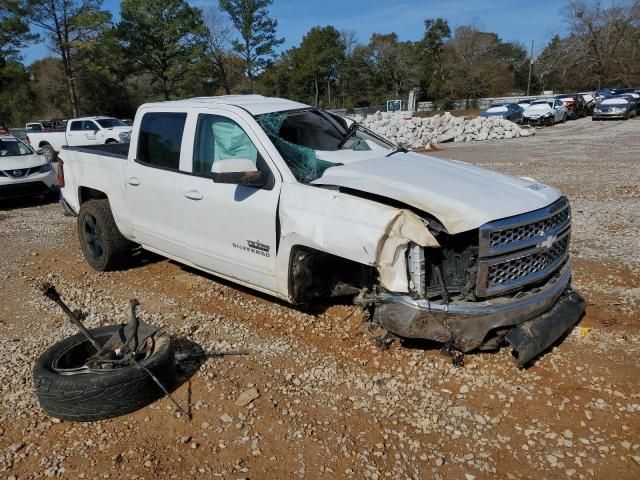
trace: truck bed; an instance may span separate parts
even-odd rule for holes
[[[83,146],[64,146],[62,150],[74,151],[110,157],[125,160],[128,158],[129,144],[115,143],[106,144]]]

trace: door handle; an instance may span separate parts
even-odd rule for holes
[[[136,177],[129,177],[127,180],[128,184],[133,185],[131,186],[136,186],[140,185],[140,180]]]
[[[183,194],[186,198],[194,200],[201,200],[203,199],[203,195],[200,191],[196,190],[190,190],[183,192]]]

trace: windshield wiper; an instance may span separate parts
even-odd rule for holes
[[[385,156],[388,157],[389,157],[397,153],[408,153],[408,150],[404,147],[400,145],[398,145],[390,152]]]
[[[351,137],[355,134],[357,130],[358,124],[354,122],[349,128],[348,127],[347,133],[343,140],[338,144],[337,148],[338,150],[342,148]]]

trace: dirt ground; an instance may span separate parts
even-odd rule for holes
[[[569,195],[573,209],[572,248],[575,287],[590,303],[580,327],[527,370],[515,369],[508,350],[466,355],[464,368],[454,368],[433,344],[395,345],[381,353],[361,328],[361,312],[349,305],[319,305],[310,313],[149,254],[140,255],[128,270],[97,274],[83,261],[77,241],[74,218],[64,217],[59,205],[34,201],[0,203],[0,430],[0,478],[166,479],[279,479],[288,478],[409,479],[640,478],[640,314],[640,121],[593,122],[585,119],[541,130],[531,138],[442,145],[438,155],[553,184]],[[35,286],[47,279],[55,284],[71,306],[87,313],[85,323],[93,327],[127,320],[128,299],[139,298],[143,320],[165,327],[178,341],[178,351],[247,352],[238,356],[213,355],[204,361],[181,364],[182,384],[174,393],[175,399],[191,411],[193,419],[188,422],[166,398],[125,417],[90,424],[61,422],[44,415],[35,399],[31,379],[32,362],[52,343],[73,332],[61,313],[38,294]],[[255,386],[261,395],[247,406],[236,406],[237,396]]]

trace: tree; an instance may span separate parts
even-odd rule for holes
[[[9,58],[14,57],[25,44],[36,39],[38,35],[30,34],[28,23],[24,20],[25,12],[24,7],[20,4],[19,0],[4,0],[0,6],[0,67],[2,67],[4,62]]]
[[[205,25],[206,29],[204,39],[206,47],[207,60],[211,62],[218,74],[226,94],[231,94],[231,87],[229,75],[230,61],[230,54],[229,50],[230,44],[231,26],[227,24],[219,11],[214,8],[210,8],[205,13]]]
[[[610,8],[603,8],[600,1],[588,2],[581,0],[571,0],[564,11],[564,16],[570,27],[570,36],[565,42],[565,48],[571,54],[565,60],[573,66],[579,66],[594,77],[598,88],[614,83],[624,82],[629,76],[629,66],[637,74],[640,55],[638,48],[640,21],[640,0],[633,0],[622,3],[614,1]]]
[[[204,37],[205,29],[201,10],[191,6],[184,0],[123,0],[121,4],[121,20],[117,27],[119,36],[123,43],[127,56],[133,61],[136,68],[149,73],[153,81],[158,84],[165,100],[169,100],[202,57],[205,49]]]
[[[108,12],[101,10],[102,0],[23,0],[22,6],[27,20],[34,25],[44,30],[47,36],[50,50],[61,58],[73,116],[78,116],[77,94],[74,79],[75,74],[82,69],[83,50],[87,48],[95,38],[110,24],[111,16]]]
[[[451,31],[448,23],[445,19],[439,18],[434,19],[426,19],[424,23],[425,25],[425,31],[422,39],[417,45],[418,55],[420,62],[420,69],[422,88],[432,98],[438,96],[442,87],[443,78],[442,63],[442,55],[443,47],[446,41],[451,35]]]
[[[399,42],[397,34],[393,33],[389,34],[381,34],[373,33],[369,44],[372,50],[377,72],[386,88],[391,90],[396,98],[407,94],[410,88],[418,83],[419,76],[416,58],[416,51],[414,45],[410,42]]]
[[[470,26],[461,26],[456,29],[454,37],[445,46],[443,64],[445,79],[444,85],[449,99],[466,99],[466,108],[470,108],[471,101],[485,95],[501,95],[507,93],[513,86],[513,77],[506,62],[498,56],[498,47],[501,43],[497,35],[493,33],[481,32]]]
[[[33,114],[38,104],[32,83],[29,79],[30,72],[20,63],[14,59],[9,59],[0,70],[0,85],[2,93],[2,101],[0,105],[0,120],[8,126],[23,125],[28,121]]]
[[[294,53],[301,77],[312,78],[314,93],[314,105],[318,106],[321,85],[327,85],[328,104],[331,104],[331,83],[337,80],[338,65],[344,60],[344,45],[341,41],[340,34],[333,26],[314,27],[304,36],[300,46]]]
[[[232,40],[234,50],[243,58],[245,65],[245,71],[249,80],[250,88],[252,93],[254,79],[259,72],[265,68],[274,56],[276,47],[284,43],[284,38],[277,38],[276,33],[278,24],[276,20],[272,20],[268,15],[267,7],[272,4],[272,0],[220,0],[219,4],[221,9],[227,12],[234,26],[241,36],[241,40]]]

